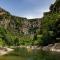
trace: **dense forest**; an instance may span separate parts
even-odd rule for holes
[[[56,0],[56,1],[53,5],[52,3],[49,9],[51,10],[49,12],[45,12],[43,18],[29,19],[22,17],[14,16],[12,15],[8,12],[2,8],[0,8],[0,45],[3,46],[8,46],[6,45],[10,46],[14,46],[25,45],[36,45],[41,46],[51,44],[53,44],[57,42],[57,43],[60,42],[60,35],[59,37],[60,33],[60,0]]]

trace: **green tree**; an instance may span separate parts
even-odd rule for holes
[[[20,45],[19,40],[17,37],[14,41],[14,45],[17,46],[19,46]]]

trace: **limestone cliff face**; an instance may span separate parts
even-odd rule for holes
[[[7,29],[8,25],[10,22],[10,13],[9,13],[3,9],[1,7],[0,10],[0,27],[5,27],[3,28]]]
[[[34,33],[34,30],[38,31],[39,29],[40,31],[41,19],[40,18],[36,19],[28,19],[23,17],[13,16],[8,12],[1,8],[0,9],[0,27],[5,27],[3,28],[7,29],[12,32],[20,34],[22,33],[23,34],[27,34]]]

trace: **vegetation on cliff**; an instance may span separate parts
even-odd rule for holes
[[[55,0],[57,1],[53,4],[51,4],[50,9],[50,11],[49,12],[45,12],[43,18],[31,19],[29,19],[21,17],[11,15],[10,13],[1,8],[0,9],[0,45],[4,45],[3,46],[7,45],[11,46],[11,45],[15,46],[22,45],[47,45],[52,43],[53,44],[56,42],[60,42],[59,39],[60,41],[59,37],[60,29],[60,1],[59,0]]]

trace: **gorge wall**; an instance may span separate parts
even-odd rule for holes
[[[33,19],[29,19],[22,17],[14,16],[10,14],[10,13],[5,10],[1,8],[0,9],[0,27],[3,27],[11,32],[21,34],[33,34],[35,29],[36,31],[34,32],[40,31],[41,19],[39,18]]]

